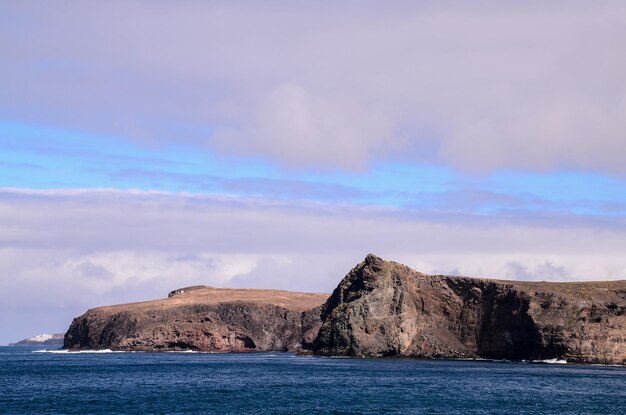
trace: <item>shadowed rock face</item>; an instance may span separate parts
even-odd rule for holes
[[[64,348],[72,349],[242,351],[309,351],[321,355],[431,357],[455,358],[476,357],[537,360],[558,358],[583,363],[626,364],[626,281],[571,283],[517,282],[422,274],[402,265],[369,254],[365,260],[348,273],[331,295],[298,293],[270,290],[242,290],[190,287],[171,292],[167,299],[92,309],[74,320],[65,336]]]
[[[172,291],[167,299],[97,308],[88,311],[73,321],[64,339],[64,348],[73,350],[82,349],[103,349],[157,351],[180,350],[215,351],[299,351],[303,343],[309,345],[317,334],[320,323],[320,305],[327,298],[327,294],[310,294],[271,290],[246,290],[220,289],[198,286]]]
[[[458,358],[467,357],[482,357],[502,359],[527,359],[531,360],[559,358],[574,362],[618,364],[626,364],[626,281],[575,283],[520,282],[426,275],[399,264],[370,255],[345,277],[322,308],[322,326],[313,344],[314,353],[324,355],[432,357]]]

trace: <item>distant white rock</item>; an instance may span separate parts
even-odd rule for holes
[[[19,341],[15,343],[11,343],[10,345],[62,345],[63,343],[64,333],[58,333],[56,334],[41,334]]]
[[[51,334],[40,334],[26,339],[27,341],[38,342],[44,342],[51,339],[55,338],[55,335]]]

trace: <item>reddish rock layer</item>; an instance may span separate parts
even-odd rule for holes
[[[368,255],[365,260],[348,273],[331,295],[297,293],[273,290],[219,289],[207,287],[190,287],[171,292],[167,299],[91,309],[74,320],[65,336],[64,347],[70,349],[102,349],[159,351],[172,350],[225,351],[309,351],[321,355],[429,357],[455,358],[470,357],[537,360],[559,358],[571,362],[617,364],[626,364],[626,281],[570,283],[520,282],[421,274],[403,265]]]
[[[225,289],[197,286],[172,291],[167,299],[103,307],[92,309],[74,320],[65,336],[64,347],[72,350],[83,349],[102,349],[156,351],[179,350],[217,351],[265,351],[270,350],[299,351],[304,339],[313,340],[319,327],[319,307],[329,295],[323,294],[296,293],[276,290]]]
[[[313,346],[314,353],[325,355],[431,357],[457,358],[474,357],[539,360],[557,358],[573,362],[616,364],[626,364],[626,281],[571,283],[517,282],[422,274],[400,264],[383,260],[373,255],[369,255],[344,278],[323,307],[321,328]]]

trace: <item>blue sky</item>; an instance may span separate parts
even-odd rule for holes
[[[127,139],[8,121],[0,121],[0,141],[3,151],[0,157],[3,173],[0,186],[7,187],[37,189],[105,188],[155,190],[161,191],[271,197],[337,203],[369,204],[421,210],[439,210],[480,213],[504,211],[517,211],[531,215],[534,211],[547,211],[596,216],[624,215],[626,209],[626,184],[623,180],[594,172],[556,171],[542,173],[518,171],[495,171],[488,174],[464,174],[446,166],[396,162],[376,163],[361,171],[354,172],[337,170],[316,171],[310,168],[286,168],[266,157],[223,156],[195,145],[174,143],[145,146]]]
[[[626,39],[626,7],[622,1],[487,2],[397,2],[392,6],[374,2],[273,2],[271,8],[256,2],[82,2],[78,4],[0,2],[0,343],[48,331],[64,331],[73,317],[97,305],[158,298],[181,286],[204,284],[226,287],[262,287],[329,292],[349,269],[371,252],[427,272],[509,279],[568,281],[626,278],[626,57],[621,39]]]

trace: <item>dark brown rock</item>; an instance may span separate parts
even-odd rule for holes
[[[473,357],[538,360],[558,358],[573,362],[615,364],[626,364],[626,281],[571,283],[517,282],[422,274],[400,264],[383,260],[373,255],[369,255],[345,277],[322,308],[322,326],[313,345],[314,353],[324,355],[430,357],[456,358]]]
[[[185,288],[171,292],[167,299],[91,309],[73,321],[64,339],[64,348],[73,350],[84,349],[102,349],[156,351],[181,350],[214,351],[300,351],[304,336],[311,343],[319,327],[319,306],[327,298],[327,294],[311,294],[272,290],[220,289],[201,286]],[[317,314],[308,310],[317,307]]]
[[[426,357],[453,358],[486,358],[526,360],[565,359],[570,362],[614,364],[626,364],[626,281],[561,283],[508,281],[422,274],[406,266],[368,255],[365,260],[348,273],[331,295],[298,293],[271,290],[225,289],[197,286],[172,291],[167,299],[91,309],[74,320],[65,336],[64,348],[72,349],[240,351],[310,351],[319,355]]]

